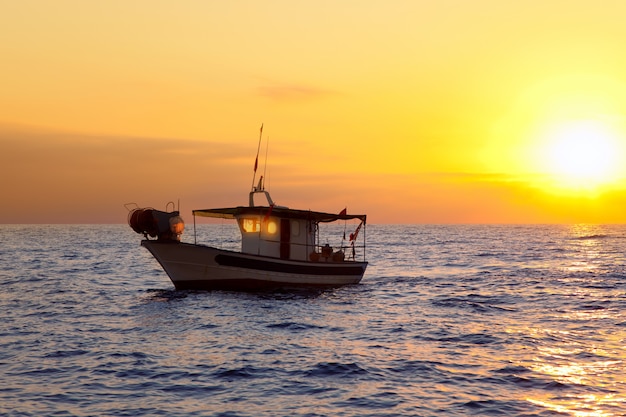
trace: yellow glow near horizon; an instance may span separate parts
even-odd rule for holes
[[[597,198],[624,188],[626,176],[626,125],[624,116],[626,105],[626,86],[619,77],[604,73],[582,72],[545,77],[529,85],[512,103],[495,125],[491,141],[485,149],[483,157],[485,166],[491,166],[494,172],[507,172],[521,178],[534,188],[554,197]]]
[[[596,120],[574,120],[559,123],[549,129],[546,134],[546,142],[542,151],[544,155],[544,170],[553,177],[554,186],[565,190],[594,191],[603,186],[613,183],[618,180],[620,175],[619,171],[623,163],[623,150],[617,133],[609,124]]]

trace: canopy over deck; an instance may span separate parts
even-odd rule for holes
[[[270,215],[281,218],[302,219],[311,220],[317,222],[332,222],[340,220],[345,220],[358,219],[366,224],[366,215],[362,214],[336,214],[306,210],[299,210],[276,206],[238,206],[240,207],[207,209],[193,210],[193,216],[230,219],[234,219],[239,216],[246,215],[260,215],[265,216]]]

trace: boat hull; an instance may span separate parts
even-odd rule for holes
[[[177,289],[195,289],[210,290],[217,289],[240,290],[250,290],[289,287],[334,287],[360,283],[368,262],[317,262],[297,261],[245,254],[233,251],[224,250],[208,246],[177,242],[145,240],[141,244],[157,259]]]

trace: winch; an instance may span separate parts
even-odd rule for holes
[[[180,216],[178,211],[166,212],[150,208],[136,208],[129,212],[128,221],[129,226],[137,233],[142,234],[147,238],[148,236],[162,240],[180,241],[180,237],[184,230],[184,221]]]

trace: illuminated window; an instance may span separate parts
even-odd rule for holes
[[[260,230],[260,223],[258,219],[250,218],[245,218],[241,220],[242,224],[242,228],[244,232],[259,232]]]
[[[276,222],[272,220],[273,221],[269,221],[267,227],[267,232],[270,234],[275,234],[277,230],[277,226]]]

